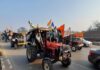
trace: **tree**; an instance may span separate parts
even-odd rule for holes
[[[91,25],[88,29],[88,31],[92,31],[92,27]]]
[[[95,21],[92,26],[89,27],[88,31],[100,31],[100,22],[99,21]]]
[[[100,22],[96,22],[94,25],[96,30],[98,30],[96,31],[100,30]]]
[[[21,28],[18,28],[17,32],[20,33],[27,33],[28,30],[24,27],[19,27]]]

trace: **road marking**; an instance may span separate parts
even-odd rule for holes
[[[13,69],[13,67],[9,59],[8,58],[6,50],[3,49],[3,55],[5,58],[9,66],[9,69]],[[3,67],[7,68],[4,66],[4,63],[3,63]],[[2,59],[3,59],[3,58],[2,57]]]
[[[73,62],[72,64],[76,65],[88,70],[92,70],[91,69],[83,65]]]
[[[13,69],[13,67],[9,59],[6,59],[5,61],[7,64],[8,66],[9,64],[9,69]],[[4,60],[2,57],[1,60],[2,70],[5,70],[6,68],[4,61]]]
[[[2,70],[5,70],[5,66],[6,65],[2,64]]]
[[[11,63],[9,59],[6,60],[8,64],[10,69],[12,69],[13,68]]]
[[[1,62],[2,70],[5,70],[5,67],[4,62],[2,56],[0,60],[1,60]]]

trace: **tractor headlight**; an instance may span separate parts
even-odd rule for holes
[[[12,41],[15,41],[15,39],[12,39]]]
[[[71,53],[66,50],[66,51],[63,52],[63,59],[66,59],[71,57]]]
[[[68,53],[66,52],[68,51],[63,51],[63,58],[67,58]]]

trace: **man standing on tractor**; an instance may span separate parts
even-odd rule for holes
[[[62,42],[62,35],[60,30],[58,30],[58,42]]]

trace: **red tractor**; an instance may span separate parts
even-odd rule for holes
[[[37,59],[42,59],[42,66],[43,70],[51,70],[53,69],[53,65],[51,64],[58,62],[56,61],[61,61],[61,62],[64,67],[68,67],[71,63],[71,52],[68,45],[67,47],[66,45],[62,43],[58,43],[57,41],[51,41],[49,40],[49,36],[50,30],[46,28],[35,28],[31,30],[28,32],[26,39],[27,37],[27,42],[28,42],[26,46],[27,47],[26,52],[27,58],[29,62],[32,62]]]
[[[72,35],[64,37],[64,43],[68,45],[70,45],[72,51],[75,52],[78,50],[81,50],[84,44],[83,45],[82,39],[80,34],[80,38],[78,35],[78,33],[75,37],[75,35]]]

